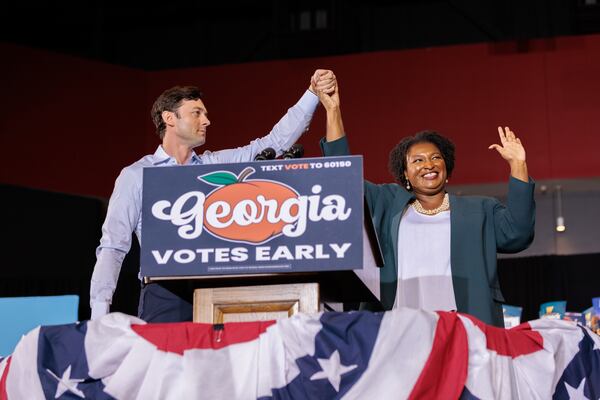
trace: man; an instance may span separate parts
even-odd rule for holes
[[[204,144],[210,123],[206,107],[201,99],[202,95],[196,87],[174,87],[163,92],[154,103],[151,113],[158,134],[162,141],[153,155],[148,155],[122,170],[115,183],[102,229],[102,238],[96,252],[97,259],[91,281],[90,292],[90,303],[93,319],[107,315],[123,260],[131,245],[132,231],[141,243],[142,176],[144,167],[156,167],[252,161],[255,155],[269,147],[275,149],[278,155],[290,147],[307,129],[319,101],[315,92],[329,93],[333,88],[333,72],[326,70],[316,70],[312,78],[309,88],[301,98],[272,129],[270,133],[242,147],[213,152],[207,151],[198,156],[193,149]],[[172,322],[192,320],[192,309],[189,282],[171,282],[167,283],[145,285],[141,291],[138,316],[149,322]]]

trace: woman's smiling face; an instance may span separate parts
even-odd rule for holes
[[[441,152],[435,144],[428,142],[421,142],[413,144],[407,151],[406,169],[404,172],[406,178],[409,182],[415,193],[427,195],[437,194],[445,189],[447,174],[446,165]]]

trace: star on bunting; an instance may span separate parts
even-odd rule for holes
[[[71,373],[71,365],[69,365],[64,372],[61,378],[57,376],[51,371],[47,368],[46,371],[55,378],[58,382],[55,398],[56,399],[63,395],[67,391],[69,391],[81,398],[86,398],[83,392],[77,388],[77,384],[85,380],[83,379],[73,379],[70,377]]]
[[[586,379],[584,378],[583,378],[580,384],[577,388],[575,388],[571,386],[567,383],[565,381],[565,386],[567,390],[569,397],[569,399],[584,400],[588,400],[588,399],[584,394],[585,383]]]
[[[358,367],[355,365],[345,366],[341,364],[340,357],[338,350],[335,350],[329,359],[324,359],[318,358],[317,360],[322,369],[323,370],[313,374],[309,380],[328,379],[331,384],[338,393],[341,380],[341,375],[342,375]]]

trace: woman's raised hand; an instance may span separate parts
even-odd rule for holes
[[[497,144],[493,144],[489,146],[489,149],[495,149],[500,154],[502,158],[508,162],[511,168],[511,175],[516,178],[526,182],[529,180],[526,163],[526,152],[519,138],[516,137],[513,131],[511,131],[509,127],[498,127],[498,131],[500,139],[501,145]]]
[[[500,139],[501,145],[495,144],[490,145],[488,149],[495,149],[507,162],[511,163],[512,161],[523,162],[526,160],[526,155],[525,150],[519,138],[516,137],[513,131],[508,127],[503,128],[498,126],[498,131]]]

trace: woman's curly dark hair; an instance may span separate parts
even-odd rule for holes
[[[426,130],[417,133],[413,136],[403,138],[392,150],[389,157],[389,168],[396,181],[406,188],[407,181],[404,173],[407,166],[407,155],[409,148],[415,144],[426,142],[434,144],[440,151],[445,162],[448,177],[450,177],[454,168],[455,156],[455,145],[447,138],[434,131]]]

